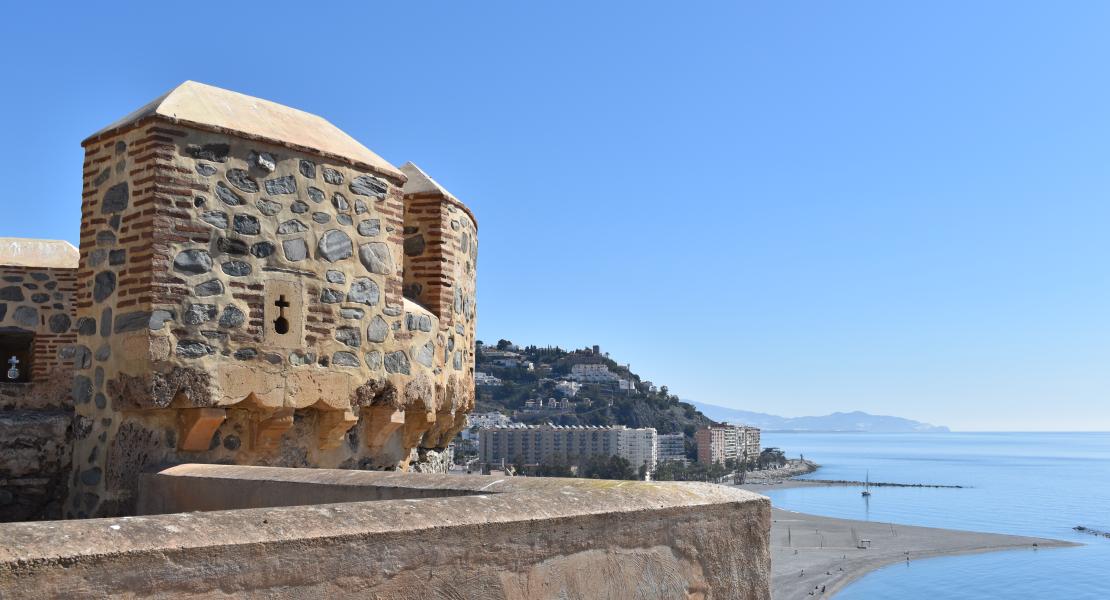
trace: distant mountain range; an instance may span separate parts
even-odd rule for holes
[[[899,417],[875,415],[859,411],[849,412],[836,412],[823,416],[808,416],[791,418],[718,406],[684,399],[712,420],[752,425],[764,430],[781,431],[869,432],[878,433],[918,433],[949,432],[947,427],[933,425]]]

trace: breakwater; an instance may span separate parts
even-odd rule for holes
[[[919,483],[868,482],[851,480],[806,479],[801,481],[818,484],[829,485],[860,486],[870,485],[872,487],[892,487],[915,488],[935,488],[958,489],[964,489],[971,486]]]

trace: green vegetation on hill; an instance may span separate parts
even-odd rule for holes
[[[664,386],[652,391],[650,383],[604,354],[588,349],[568,351],[558,347],[516,347],[506,340],[500,340],[495,348],[478,343],[476,370],[499,378],[503,384],[495,386],[479,386],[475,412],[499,411],[527,424],[549,423],[567,426],[604,426],[623,425],[631,428],[654,427],[659,434],[682,433],[686,436],[687,455],[695,455],[693,437],[696,429],[714,423],[690,404],[681,401]],[[546,411],[524,413],[525,403],[529,400],[564,397],[556,389],[557,380],[568,378],[574,365],[580,363],[607,365],[610,372],[634,383],[631,390],[619,390],[615,384],[585,384],[571,400],[573,408],[569,412]],[[501,351],[509,351],[520,355],[522,363],[532,363],[532,370],[523,365],[499,366],[493,362]]]

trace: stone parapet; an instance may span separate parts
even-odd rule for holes
[[[187,464],[145,477],[139,505],[143,511],[207,511],[109,519],[0,525],[0,596],[131,597],[220,597],[545,598],[637,598],[768,599],[770,502],[758,495],[711,484],[465,476]]]

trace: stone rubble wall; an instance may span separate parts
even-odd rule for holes
[[[193,462],[376,469],[406,469],[413,447],[442,448],[462,425],[473,402],[474,320],[474,264],[451,265],[443,280],[464,269],[460,294],[446,315],[402,298],[406,277],[403,248],[406,208],[400,181],[392,175],[267,142],[147,119],[124,131],[86,142],[77,316],[79,343],[92,357],[77,371],[73,388],[78,423],[67,517],[126,515],[133,509],[137,474],[160,465]],[[477,242],[469,234],[466,253],[473,257]],[[277,319],[284,318],[288,332],[278,333]]]
[[[70,390],[74,363],[91,362],[91,354],[74,346],[76,335],[72,303],[77,278],[73,269],[11,266],[0,266],[0,332],[34,333],[34,339],[31,351],[31,364],[17,365],[22,369],[30,369],[30,383],[11,383],[6,378],[8,355],[0,356],[0,503],[0,522],[60,518],[70,468],[72,405]]]
[[[437,361],[449,375],[446,390],[438,395],[452,398],[456,404],[449,411],[440,409],[442,415],[425,437],[423,447],[443,450],[465,424],[465,416],[474,406],[474,375],[476,328],[476,307],[477,225],[469,211],[455,199],[438,192],[405,195],[405,209],[403,255],[405,276],[405,296],[425,306],[440,319],[441,333],[448,341]],[[447,417],[448,411],[456,417],[453,421]]]
[[[71,369],[74,359],[74,343],[76,339],[73,299],[76,286],[76,274],[74,269],[22,267],[0,265],[0,331],[17,331],[34,333],[34,340],[31,378],[34,383],[47,380],[59,369]],[[0,391],[0,407],[18,404],[18,400]],[[8,369],[7,356],[2,356],[0,362],[4,372]],[[76,359],[84,362],[90,358],[83,354]],[[5,377],[0,372],[0,381],[6,381]]]

